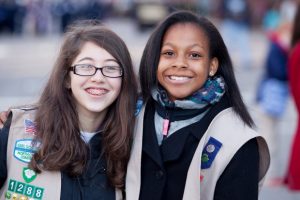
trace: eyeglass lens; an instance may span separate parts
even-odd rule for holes
[[[122,76],[122,71],[121,67],[117,66],[105,66],[101,68],[98,68],[92,65],[74,65],[74,73],[78,75],[87,76],[91,76],[95,74],[98,69],[101,71],[102,75],[109,77],[118,77]]]

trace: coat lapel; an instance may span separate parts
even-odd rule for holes
[[[165,162],[170,161],[177,160],[180,156],[185,148],[187,139],[190,134],[190,131],[181,131],[179,132],[174,134],[169,137],[162,142],[161,149],[162,160]]]
[[[147,106],[146,110],[147,110],[145,118],[147,121],[147,123],[144,123],[143,132],[144,132],[143,137],[143,146],[142,148],[144,153],[145,153],[158,165],[162,168],[163,168],[163,165],[159,147],[155,131],[154,118],[154,107],[150,102]]]

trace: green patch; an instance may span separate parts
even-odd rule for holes
[[[24,193],[26,184],[21,182],[17,182],[16,191],[15,192],[19,194],[23,194]]]
[[[203,162],[208,162],[209,160],[209,158],[207,154],[203,154],[201,160]]]
[[[7,199],[11,199],[12,194],[11,193],[7,191],[5,194],[5,198]]]
[[[26,183],[30,183],[31,182],[35,179],[37,175],[35,171],[29,168],[25,167],[23,169],[22,176],[23,174],[23,179],[24,179]]]
[[[36,200],[42,200],[44,191],[44,188],[39,187],[32,185],[27,184],[22,182],[19,182],[15,180],[10,179],[9,181],[8,190],[6,193],[6,198],[9,199],[11,198],[14,199],[14,196],[10,193],[16,193],[13,195],[21,194],[19,195],[23,195],[29,198],[32,198]],[[9,198],[7,197],[8,195],[9,197]]]
[[[44,190],[43,188],[35,188],[34,196],[32,196],[36,199],[40,199],[38,200],[42,199],[43,194]]]

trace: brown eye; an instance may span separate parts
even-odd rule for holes
[[[190,56],[191,58],[196,59],[201,57],[202,56],[198,53],[191,53]]]
[[[175,54],[171,51],[166,51],[161,53],[162,55],[170,57],[174,55]]]

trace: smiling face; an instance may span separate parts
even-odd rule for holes
[[[208,39],[204,32],[197,25],[190,23],[181,23],[171,26],[166,32],[163,40],[157,73],[157,78],[159,82],[166,90],[171,101],[178,100],[189,96],[201,88],[207,79],[209,74],[211,75],[215,74],[218,68],[218,62],[217,58],[210,59],[209,54],[209,44]]]
[[[101,116],[104,117],[106,113],[108,108],[117,98],[120,92],[122,81],[122,77],[116,78],[111,78],[103,76],[100,70],[97,70],[96,74],[92,76],[81,76],[74,74],[71,70],[70,75],[70,83],[69,87],[71,88],[74,99],[75,97],[77,111],[80,119],[82,115],[87,116],[97,117]],[[109,53],[104,49],[98,46],[91,42],[86,42],[83,46],[78,56],[73,61],[72,65],[83,64],[89,64],[93,65],[97,67],[110,66],[118,66],[117,60]]]

